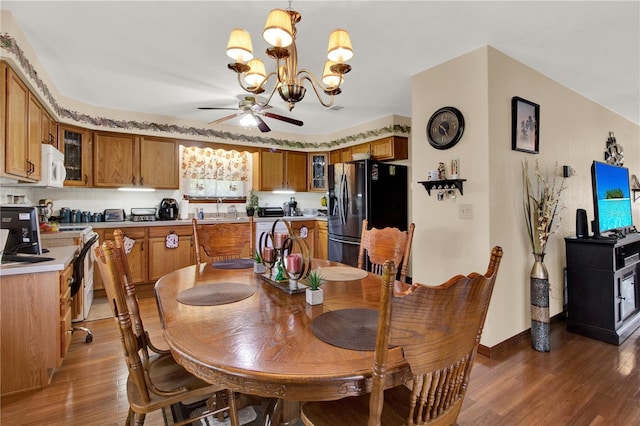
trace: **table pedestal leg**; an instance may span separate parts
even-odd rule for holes
[[[291,401],[273,398],[263,405],[264,415],[264,426],[294,426],[300,421],[300,403],[297,401]]]

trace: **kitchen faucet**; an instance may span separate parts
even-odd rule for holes
[[[220,197],[217,198],[216,209],[216,216],[219,217],[220,217],[220,213],[219,209],[221,204],[222,204],[222,198]]]

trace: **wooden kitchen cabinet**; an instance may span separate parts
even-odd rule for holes
[[[347,148],[342,148],[340,151],[340,160],[339,162],[343,163],[345,162],[352,161],[352,157],[351,156],[353,147],[349,147]]]
[[[142,186],[152,187],[158,189],[179,189],[179,144],[175,140],[163,138],[154,138],[141,136],[140,141],[140,156],[139,160],[140,168],[140,174],[139,179]]]
[[[307,189],[307,153],[294,151],[274,151],[265,149],[260,151],[259,164],[259,187],[261,191],[270,191],[280,189],[289,189],[298,192],[305,192]]]
[[[60,149],[57,142],[57,124],[53,118],[49,114],[43,107],[42,112],[42,121],[41,142],[44,144],[50,144],[59,149]]]
[[[29,121],[27,152],[28,163],[30,168],[27,174],[27,177],[35,181],[39,181],[42,175],[41,171],[42,165],[42,150],[41,146],[42,142],[42,132],[43,124],[42,120],[43,108],[33,94],[29,93],[28,123]]]
[[[148,282],[148,270],[147,253],[148,249],[147,236],[147,228],[143,227],[115,227],[111,228],[94,229],[99,236],[99,241],[101,245],[104,241],[114,241],[113,232],[116,228],[121,230],[125,236],[136,241],[127,256],[127,260],[131,269],[133,284],[140,284]],[[94,290],[103,290],[104,286],[101,276],[97,267],[94,270]]]
[[[353,146],[352,146],[350,150],[350,154],[364,154],[371,153],[371,144],[369,143],[365,143]],[[350,157],[349,162],[353,159]]]
[[[320,153],[310,153],[308,155],[308,191],[313,192],[326,192],[328,189],[328,155],[326,152]]]
[[[315,220],[309,220],[307,221],[291,221],[290,224],[295,236],[301,236],[300,232],[303,227],[307,227],[307,237],[304,239],[309,248],[310,253],[311,257],[315,257]]]
[[[314,257],[320,259],[328,260],[328,225],[326,221],[322,221],[318,220],[316,223],[316,230],[315,234],[316,238],[315,243],[315,252]]]
[[[192,226],[186,226],[171,226],[149,227],[148,244],[149,248],[148,252],[149,260],[149,281],[155,281],[164,275],[175,270],[188,266],[194,263],[193,250],[193,231]],[[178,247],[174,248],[166,248],[166,237],[170,234],[174,234],[178,236]]]
[[[399,136],[392,136],[366,143],[360,144],[345,148],[334,150],[329,153],[330,157],[330,163],[334,164],[342,162],[352,161],[351,154],[371,152],[371,159],[379,161],[404,160],[408,159],[408,138]]]
[[[408,138],[404,137],[394,136],[370,142],[372,157],[373,159],[381,161],[386,160],[403,160],[408,159]]]
[[[127,134],[100,132],[95,132],[93,136],[93,187],[111,187],[134,186],[138,186],[138,172],[135,158],[139,156],[137,152],[138,146],[137,144],[138,136]]]
[[[42,107],[21,79],[5,62],[0,65],[1,72],[0,80],[3,86],[2,107],[2,152],[3,174],[13,178],[29,181],[36,181],[40,179],[41,173],[41,150],[40,146],[42,127]]]
[[[336,164],[341,162],[341,150],[334,150],[329,153],[329,158],[330,164]]]
[[[179,185],[178,158],[178,147],[174,140],[158,138],[148,138],[130,134],[99,132],[95,132],[93,146],[94,179],[93,186],[110,188],[127,186],[132,187],[149,187],[161,189],[178,189]]]
[[[62,351],[61,302],[63,296],[60,291],[61,274],[57,271],[4,276],[1,278],[0,293],[0,346],[2,350],[2,361],[0,365],[0,394],[5,395],[43,388],[48,385],[50,375],[60,363]]]
[[[64,124],[58,124],[58,144],[59,148],[64,154],[64,163],[66,172],[66,176],[64,186],[81,187],[91,187],[93,181],[92,176],[91,133],[89,130]]]
[[[73,331],[72,328],[72,309],[71,288],[73,281],[73,264],[69,264],[60,274],[59,278],[60,294],[60,313],[59,348],[60,348],[56,362],[56,366],[60,366],[64,357],[66,354],[70,345]]]

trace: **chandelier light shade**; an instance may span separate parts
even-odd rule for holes
[[[322,82],[329,88],[333,88],[339,86],[341,82],[342,77],[339,73],[332,71],[331,67],[337,63],[333,61],[327,60],[325,63],[322,78]]]
[[[236,62],[228,64],[228,68],[237,73],[239,85],[246,91],[255,94],[263,93],[271,80],[273,86],[266,101],[257,105],[264,107],[268,105],[276,91],[284,101],[288,103],[288,109],[292,110],[297,102],[303,99],[307,90],[304,85],[311,86],[319,102],[327,108],[333,105],[335,96],[341,93],[341,86],[344,81],[344,75],[351,70],[351,66],[345,63],[354,55],[348,30],[336,29],[330,34],[325,65],[320,79],[307,69],[299,69],[296,42],[296,24],[301,21],[301,14],[290,8],[286,10],[274,9],[269,14],[263,32],[263,38],[270,45],[266,50],[266,54],[275,61],[274,71],[267,73],[264,62],[259,59],[253,59],[251,39],[249,33],[241,29],[234,29],[231,33],[226,53]]]
[[[227,46],[227,55],[232,59],[236,60],[236,62],[247,62],[253,58],[253,49],[250,34],[243,29],[236,28],[231,32]]]
[[[274,9],[269,13],[263,33],[264,40],[271,45],[275,47],[287,47],[291,45],[294,39],[291,18],[287,11],[280,9]]]
[[[248,62],[249,70],[245,74],[245,81],[249,87],[259,87],[263,82],[266,78],[265,66],[262,60],[258,59],[253,59]]]
[[[341,29],[335,29],[330,35],[327,56],[329,60],[338,63],[345,62],[352,58],[353,54],[349,33],[345,30]]]

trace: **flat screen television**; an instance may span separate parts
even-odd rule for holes
[[[0,228],[9,231],[4,249],[0,248],[3,254],[15,254],[20,253],[38,255],[42,255],[42,247],[40,237],[39,221],[36,207],[22,206],[0,206]]]
[[[593,198],[594,202],[594,220],[592,225],[594,236],[618,236],[626,234],[633,226],[629,179],[629,172],[627,168],[596,161],[594,161],[591,169]]]

